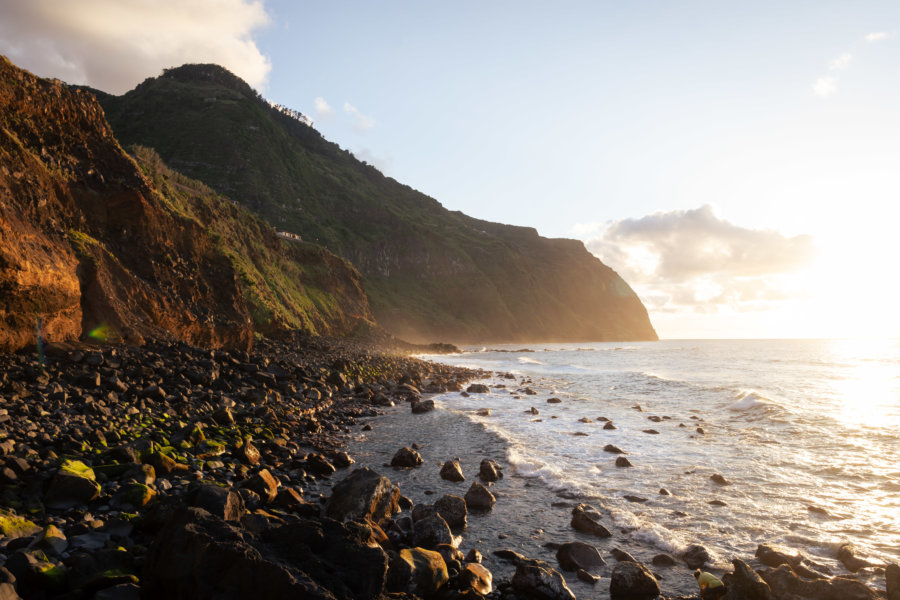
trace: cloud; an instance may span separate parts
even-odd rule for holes
[[[114,94],[124,93],[146,78],[160,73],[163,69],[187,63],[211,62],[222,65],[258,89],[265,84],[271,65],[252,39],[252,32],[269,24],[269,18],[260,0],[206,0],[185,2],[181,0],[31,0],[27,2],[0,0],[3,16],[0,22],[0,51],[18,65],[45,77],[55,77],[74,84],[86,84]]]
[[[838,78],[834,76],[823,76],[818,78],[812,87],[814,94],[818,96],[829,96],[837,93],[838,87],[837,89]]]
[[[842,70],[846,69],[849,65],[852,59],[852,53],[845,53],[830,62],[828,68],[832,71],[838,70]]]
[[[361,113],[359,110],[348,102],[344,102],[344,111],[354,117],[354,128],[360,131],[368,130],[374,127],[375,123],[374,119]]]
[[[885,32],[875,32],[868,34],[865,38],[867,42],[873,42],[885,40],[889,37],[889,34]]]
[[[581,226],[577,230],[592,236],[585,242],[587,248],[604,262],[616,270],[633,286],[651,309],[668,311],[689,310],[707,312],[726,306],[738,311],[763,310],[791,297],[790,275],[808,266],[815,254],[813,239],[805,235],[789,237],[776,231],[744,228],[720,218],[709,205],[695,209],[656,213],[637,219],[627,219],[596,226]]]
[[[361,147],[353,151],[354,156],[359,160],[367,163],[373,166],[384,174],[389,169],[393,161],[391,155],[383,156],[378,156],[371,150],[365,147]]]
[[[334,110],[327,102],[324,98],[320,97],[316,97],[314,101],[316,114],[318,118],[325,119],[330,117],[334,114]]]

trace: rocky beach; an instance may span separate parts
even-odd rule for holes
[[[700,544],[681,556],[647,555],[648,549],[626,547],[601,507],[560,495],[510,469],[498,437],[434,404],[428,394],[467,389],[473,397],[490,389],[469,380],[486,378],[487,373],[445,366],[338,340],[310,338],[291,342],[258,341],[253,352],[199,349],[182,343],[149,343],[145,346],[58,344],[3,356],[0,459],[2,492],[0,598],[243,598],[411,598],[694,598],[691,569],[704,567],[708,556]],[[817,599],[898,598],[897,567],[884,569],[886,587],[880,591],[869,589],[851,575],[828,577],[798,557],[761,545],[756,556],[733,560],[734,572],[724,574],[732,598]],[[528,394],[528,381],[497,373],[493,384]],[[842,560],[850,571],[872,567],[846,547]]]

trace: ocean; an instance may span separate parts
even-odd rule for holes
[[[705,340],[637,343],[541,344],[471,348],[460,354],[422,358],[495,372],[489,394],[441,394],[435,399],[439,407],[502,438],[508,463],[514,476],[540,483],[558,496],[601,506],[615,526],[639,546],[676,555],[688,545],[699,542],[711,552],[714,565],[727,570],[733,557],[752,559],[758,543],[778,544],[838,573],[845,571],[835,559],[840,544],[852,542],[859,555],[875,563],[900,562],[900,341],[798,340]],[[617,455],[604,450],[607,445],[619,447],[633,467],[615,467]],[[713,482],[712,475],[722,475],[728,485]],[[482,408],[490,409],[489,417],[476,414]],[[616,429],[604,429],[607,418]]]

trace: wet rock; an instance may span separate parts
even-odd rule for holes
[[[415,522],[432,516],[437,513],[433,505],[429,504],[420,503],[413,506],[411,514],[412,520]]]
[[[490,408],[481,408],[476,410],[476,415],[486,417],[491,416],[491,412]]]
[[[713,506],[723,507],[728,505],[723,501],[719,500],[715,499],[717,500],[711,500],[706,503],[710,505]]]
[[[675,558],[667,554],[659,554],[654,556],[651,562],[654,566],[665,567],[670,567],[674,566],[678,563]]]
[[[465,479],[458,459],[454,459],[445,462],[442,466],[440,472],[440,477],[446,480],[457,482],[464,481]]]
[[[594,508],[584,504],[579,504],[573,509],[572,514],[571,526],[577,530],[597,537],[606,538],[612,536],[611,532],[604,526],[600,522],[600,515]]]
[[[403,447],[398,450],[393,457],[390,464],[394,467],[405,468],[413,468],[422,465],[424,461],[419,453],[415,450],[409,447]]]
[[[545,600],[575,600],[575,596],[568,587],[563,577],[547,563],[542,561],[522,558],[517,564],[515,573],[512,579],[512,588],[523,594]]]
[[[562,569],[566,571],[589,570],[602,566],[606,564],[599,551],[594,546],[581,542],[575,541],[561,544],[556,553],[556,557]]]
[[[643,503],[649,500],[646,498],[634,495],[627,494],[622,497],[629,502],[636,503]]]
[[[326,507],[329,516],[338,520],[356,519],[361,520],[369,519],[376,523],[383,523],[399,510],[400,491],[387,478],[368,468],[355,470],[335,486]]]
[[[494,482],[503,477],[503,474],[500,465],[496,462],[490,459],[483,459],[480,464],[479,473],[479,478],[487,482]]]
[[[96,478],[93,470],[82,462],[77,460],[67,460],[62,463],[59,470],[53,478],[44,497],[44,504],[48,507],[54,509],[68,509],[80,504],[85,504],[98,497],[100,493],[100,485],[96,482]]]
[[[604,452],[619,454],[624,454],[624,451],[617,447],[617,446],[610,444],[609,444],[603,447]]]
[[[68,542],[65,535],[59,528],[52,524],[48,524],[29,546],[29,550],[34,549],[43,551],[52,556],[57,556],[64,552],[68,547]]]
[[[483,559],[481,552],[475,548],[471,548],[466,555],[464,561],[468,563],[481,563]]]
[[[185,496],[185,502],[190,506],[201,508],[213,515],[227,521],[238,522],[245,512],[244,503],[240,495],[231,489],[209,484],[199,484],[190,489]]]
[[[860,570],[871,565],[869,562],[856,556],[856,548],[850,544],[844,544],[839,547],[837,554],[838,560],[851,572],[855,573]]]
[[[486,385],[482,384],[472,384],[467,387],[465,391],[470,394],[476,393],[480,394],[484,394],[491,393],[489,389]]]
[[[524,412],[534,415],[538,415],[540,414],[539,410],[534,407],[532,407]]]
[[[501,549],[493,551],[493,554],[499,558],[518,564],[520,562],[529,560],[524,556],[519,553],[509,549]]]
[[[716,473],[716,474],[711,475],[709,479],[714,483],[723,486],[732,485],[725,477],[720,474]]]
[[[607,430],[615,430],[617,429],[615,425],[611,421],[607,421],[602,429]]]
[[[29,552],[16,552],[9,557],[4,566],[15,576],[17,592],[25,598],[53,596],[66,590],[67,582],[66,572],[64,568],[48,561],[46,555],[38,550]]]
[[[140,600],[140,587],[134,583],[121,583],[103,589],[99,591],[94,595],[93,600]]]
[[[655,577],[644,565],[634,562],[619,562],[611,574],[610,587],[610,595],[614,598],[655,598],[660,592],[660,587]]]
[[[668,496],[672,495],[670,491],[665,488],[660,488],[658,492],[658,494],[664,496]]]
[[[900,566],[892,563],[887,565],[885,573],[886,587],[887,600],[900,600]]]
[[[657,435],[660,433],[658,430],[652,429],[646,429],[641,431],[646,434]]]
[[[493,590],[493,575],[487,568],[478,563],[467,563],[462,569],[457,578],[460,590],[471,590],[480,596],[488,596]]]
[[[415,414],[420,414],[433,411],[435,408],[435,404],[433,400],[429,399],[427,400],[419,401],[411,403],[411,412]]]
[[[562,402],[563,401],[559,398],[556,397],[552,397],[547,399],[547,403],[552,404],[558,404]]]
[[[450,528],[446,521],[439,514],[435,514],[415,522],[413,532],[413,545],[419,547],[429,549],[433,549],[442,544],[452,544],[453,538]]]
[[[800,555],[790,556],[765,544],[759,544],[755,553],[755,555],[763,565],[770,567],[777,567],[784,564],[795,567],[801,564],[802,558]]]
[[[773,600],[772,592],[768,584],[752,569],[743,561],[739,559],[733,559],[732,563],[735,571],[727,578],[727,586],[728,590],[725,597],[728,600]]]
[[[401,549],[391,562],[387,577],[387,586],[389,590],[400,593],[404,592],[422,597],[430,597],[446,584],[449,578],[445,562],[440,553],[421,548]]]
[[[579,422],[587,424],[592,424],[594,421],[591,419],[587,417],[583,417],[577,420]]]
[[[339,451],[334,455],[332,463],[335,467],[340,468],[346,468],[350,466],[356,462],[348,453],[343,451]]]
[[[581,581],[587,583],[591,585],[595,585],[602,579],[598,576],[593,575],[583,569],[578,569],[576,572],[576,577]]]
[[[614,548],[610,550],[610,554],[619,562],[638,562],[633,556],[626,552],[618,548]]]
[[[321,454],[317,453],[312,453],[307,456],[306,463],[306,470],[320,476],[329,476],[336,471],[336,467]]]
[[[838,577],[823,579],[804,580],[797,576],[788,565],[783,565],[775,569],[762,573],[762,578],[769,587],[774,598],[793,598],[814,600],[875,600],[880,596],[856,579]]]
[[[466,501],[462,498],[458,496],[446,494],[434,503],[434,509],[447,523],[452,528],[465,528],[467,524],[467,508]]]
[[[477,481],[472,483],[464,498],[468,509],[481,510],[488,510],[492,509],[496,501],[495,496],[483,485]]]
[[[709,552],[702,546],[698,545],[689,545],[682,555],[682,558],[689,569],[697,569],[705,565],[710,558]]]

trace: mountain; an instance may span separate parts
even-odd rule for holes
[[[269,104],[246,83],[217,65],[186,65],[146,80],[121,97],[96,92],[117,137],[125,145],[138,144],[156,149],[164,162],[245,206],[275,226],[321,244],[352,262],[362,275],[377,323],[396,335],[412,341],[447,340],[457,342],[636,340],[657,340],[644,306],[625,281],[588,252],[579,241],[543,238],[533,229],[486,222],[447,210],[435,200],[382,174],[323,137],[300,115]]]
[[[202,184],[169,170],[150,149],[136,148],[134,159],[121,149],[94,95],[57,82],[38,78],[0,57],[0,350],[14,350],[34,343],[38,332],[47,341],[64,341],[86,336],[140,343],[146,337],[176,339],[199,345],[249,347],[256,332],[274,335],[293,330],[342,335],[373,322],[359,274],[349,263],[318,246],[280,238],[271,226]]]

